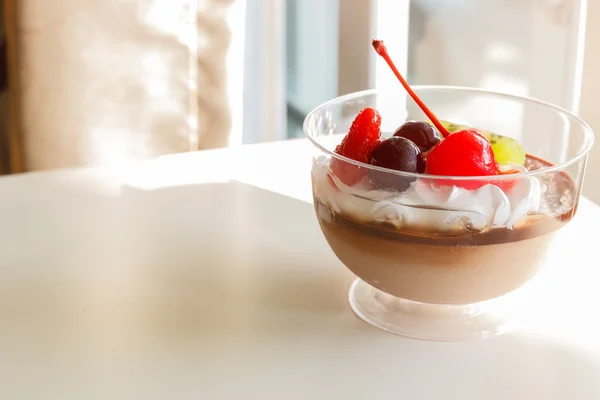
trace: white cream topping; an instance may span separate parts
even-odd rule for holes
[[[403,193],[374,190],[364,181],[349,187],[330,173],[328,157],[322,156],[315,160],[313,165],[314,193],[317,198],[335,211],[344,213],[365,222],[374,221],[387,221],[399,227],[408,226],[445,231],[470,229],[480,231],[495,227],[506,227],[510,229],[526,215],[539,210],[541,197],[541,185],[536,177],[519,177],[515,185],[506,192],[491,183],[474,190],[469,190],[455,186],[441,186],[424,179],[418,179]]]

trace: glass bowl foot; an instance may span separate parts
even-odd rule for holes
[[[506,332],[511,308],[507,296],[479,303],[466,305],[441,305],[422,303],[396,297],[374,288],[358,278],[350,287],[349,298],[350,304],[354,312],[363,320],[376,327],[400,335],[420,339],[438,341],[459,341],[487,337]]]

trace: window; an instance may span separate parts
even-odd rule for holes
[[[384,39],[400,68],[406,72],[409,81],[414,84],[458,85],[478,87],[535,97],[575,111],[579,109],[583,56],[586,4],[584,0],[410,0],[387,1],[365,0],[268,0],[247,2],[246,53],[247,70],[254,68],[254,75],[247,73],[245,78],[246,92],[254,94],[244,101],[245,114],[262,115],[262,121],[254,121],[254,132],[263,132],[245,137],[244,143],[302,137],[301,125],[305,116],[313,107],[340,94],[374,87],[400,90],[384,63],[377,62],[369,40],[375,36]],[[260,111],[260,107],[268,107],[269,114]]]

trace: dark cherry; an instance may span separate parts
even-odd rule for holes
[[[408,121],[400,126],[395,132],[393,136],[399,137],[403,137],[410,140],[417,145],[422,152],[427,152],[442,140],[441,134],[433,126],[426,122],[420,121]]]
[[[382,141],[372,150],[370,163],[373,165],[394,170],[415,173],[423,173],[426,167],[425,160],[420,149],[411,141],[403,137],[392,137]],[[389,172],[373,171],[370,174],[372,180],[380,187],[384,189],[390,189],[402,191],[407,189],[415,178],[402,177]]]

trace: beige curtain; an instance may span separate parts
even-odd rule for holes
[[[1,73],[0,96],[0,174],[5,174],[24,171],[23,150],[20,125],[19,94],[19,78],[17,44],[17,28],[16,24],[17,18],[17,0],[0,0],[2,13],[1,23],[2,29],[0,56],[2,60],[0,64]]]
[[[116,164],[124,161],[192,150],[227,146],[232,117],[227,95],[227,59],[231,34],[226,14],[234,0],[18,0],[17,21],[19,115],[23,157],[27,171],[79,166]]]

